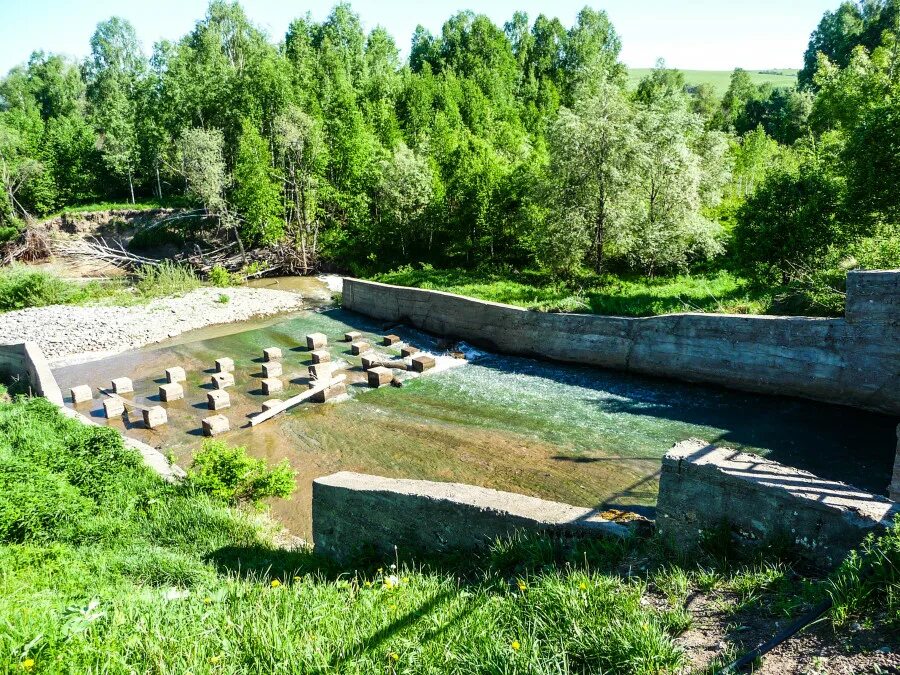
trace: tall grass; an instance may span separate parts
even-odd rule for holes
[[[135,288],[144,298],[150,298],[184,294],[196,289],[203,285],[191,268],[168,261],[164,261],[158,265],[145,265],[138,269],[135,275]]]
[[[21,265],[0,268],[0,312],[59,304],[77,304],[111,298],[126,299],[127,295],[121,283],[92,281],[86,282],[76,282],[63,279],[53,274]]]

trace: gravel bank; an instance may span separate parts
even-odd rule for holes
[[[28,309],[0,314],[0,343],[12,343],[30,340],[38,343],[52,366],[61,362],[111,354],[174,337],[184,332],[214,324],[228,323],[299,309],[304,301],[298,293],[275,290],[247,288],[202,288],[180,297],[158,299],[145,304],[126,307],[104,306],[53,306]],[[230,297],[226,304],[217,301],[222,293]]]

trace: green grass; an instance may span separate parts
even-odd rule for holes
[[[179,208],[191,206],[190,202],[182,197],[160,199],[143,199],[133,204],[127,201],[108,201],[69,205],[55,212],[41,217],[42,220],[48,220],[64,214],[98,212],[117,210],[146,211],[162,208]]]
[[[705,84],[711,85],[717,96],[721,97],[725,94],[729,86],[732,71],[696,70],[683,70],[685,77],[686,84],[695,86]],[[774,69],[770,71],[748,71],[751,79],[756,86],[767,82],[776,87],[788,87],[796,85],[797,69]],[[651,68],[629,68],[628,73],[628,86],[632,89],[636,88],[640,80],[652,72]]]
[[[511,304],[542,311],[562,311],[627,316],[647,316],[680,312],[766,313],[774,308],[772,289],[759,289],[745,279],[724,271],[714,273],[651,278],[639,276],[587,276],[574,282],[559,283],[537,273],[523,272],[517,274],[472,272],[458,269],[438,270],[428,267],[421,269],[406,267],[392,272],[376,275],[375,280],[387,283],[445,291],[496,302]]]

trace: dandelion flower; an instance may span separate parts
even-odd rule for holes
[[[522,579],[518,580],[518,587],[519,591],[523,592],[527,589],[527,585]]]
[[[390,652],[389,657],[390,661],[395,662],[399,661],[399,654],[395,652]]]
[[[364,583],[364,587],[368,588],[372,586],[372,582],[368,580],[367,579]]]
[[[302,578],[297,576],[296,576],[292,578],[295,583],[298,583],[302,581]]]
[[[209,662],[212,664],[216,664],[220,662],[221,658],[220,656],[216,655],[213,656],[209,658]]]
[[[395,564],[391,564],[390,567],[391,570],[396,570],[396,566]]]
[[[519,641],[517,640],[513,640],[511,644],[511,648],[515,651],[519,650],[521,646]]]
[[[213,602],[212,598],[208,597],[207,597],[203,599],[204,604],[210,604]]]
[[[272,588],[276,588],[280,586],[281,584],[281,582],[277,579],[275,579],[271,581],[271,586]]]
[[[403,577],[401,581],[405,584],[409,583],[409,578],[407,577]]]
[[[581,582],[579,586],[580,590],[587,590],[587,585],[585,582]]]
[[[35,665],[35,661],[31,658],[26,658],[28,659],[23,660],[20,664],[21,669],[29,673],[33,669]]]

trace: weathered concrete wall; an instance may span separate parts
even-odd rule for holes
[[[63,406],[63,395],[42,352],[35,342],[24,342],[12,344],[0,344],[0,378],[24,378],[34,395],[42,396],[59,406]]]
[[[900,424],[897,427],[897,448],[893,470],[892,479],[888,491],[889,498],[894,501],[900,502]]]
[[[739,543],[752,546],[773,537],[787,536],[811,562],[826,568],[836,565],[872,531],[889,525],[900,510],[900,505],[843,483],[822,479],[810,473],[752,455],[710,445],[702,441],[690,440],[676,445],[663,459],[657,510],[657,531],[683,552],[694,550],[705,533],[726,522]]]
[[[507,353],[534,356],[700,382],[707,382],[742,390],[803,397],[900,415],[900,305],[896,302],[898,272],[861,272],[848,274],[848,320],[811,318],[687,313],[644,318],[630,318],[572,314],[551,314],[434,291],[344,279],[343,307],[381,320],[407,323],[433,333],[462,339]]]
[[[626,536],[628,528],[601,518],[595,511],[521,495],[461,484],[385,478],[349,472],[341,472],[314,480],[312,505],[313,537],[316,552],[342,562],[365,550],[374,550],[384,554],[393,554],[395,545],[400,554],[445,552],[476,549],[518,530],[567,533],[589,536]]]

